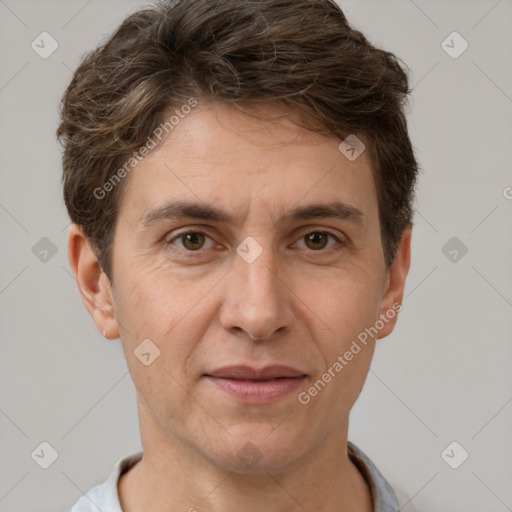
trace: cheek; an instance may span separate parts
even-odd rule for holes
[[[205,303],[202,299],[207,295],[211,286],[209,279],[199,279],[190,274],[166,267],[166,262],[162,260],[162,264],[124,270],[124,280],[119,279],[119,299],[116,310],[119,319],[132,327],[138,336],[148,337],[153,336],[158,339],[162,339],[165,335],[178,326],[182,319],[205,308]]]
[[[334,272],[330,276],[325,276],[321,279],[309,280],[298,288],[297,293],[317,316],[317,322],[329,335],[331,342],[328,346],[332,346],[332,339],[338,340],[335,344],[338,348],[358,334],[362,330],[378,318],[380,303],[380,286],[376,275],[373,275],[362,270],[347,269]]]
[[[338,302],[327,300],[315,302],[315,307],[322,312],[322,322],[315,322],[319,326],[315,336],[317,349],[321,355],[322,365],[318,367],[318,374],[314,375],[304,390],[303,400],[310,401],[309,406],[320,416],[324,415],[326,428],[332,428],[339,424],[340,418],[345,418],[361,392],[369,370],[375,346],[375,338],[365,337],[365,329],[375,322],[376,299],[372,294],[356,287],[351,291],[345,287],[337,292],[340,298]],[[336,296],[334,291],[330,298]]]
[[[173,377],[181,384],[186,385],[195,377],[190,370],[194,363],[193,358],[196,349],[213,319],[215,312],[214,295],[210,279],[199,279],[161,267],[148,269],[141,269],[137,272],[126,272],[127,279],[119,282],[116,304],[116,318],[121,327],[123,348],[135,382],[142,392],[146,389],[153,393],[163,386],[170,393],[169,385],[173,385]],[[151,353],[145,359],[155,360],[146,368],[136,355]]]
[[[346,271],[321,282],[316,282],[314,287],[310,287],[308,296],[305,289],[301,293],[308,298],[308,303],[315,314],[310,325],[322,362],[322,368],[318,368],[321,374],[315,375],[314,382],[318,379],[323,380],[326,390],[320,382],[316,387],[322,389],[319,404],[329,402],[334,417],[338,417],[348,411],[361,391],[370,366],[376,339],[365,335],[365,329],[372,326],[378,317],[380,299],[375,277],[365,272],[350,272]]]
[[[202,328],[203,316],[199,314],[196,322],[191,322],[189,318],[193,305],[197,300],[191,301],[176,291],[175,282],[164,276],[154,273],[138,277],[132,274],[130,280],[123,283],[124,287],[119,289],[120,300],[116,312],[117,321],[123,324],[122,346],[134,385],[139,395],[147,405],[153,417],[161,424],[169,421],[181,413],[186,414],[191,406],[190,398],[184,390],[192,387],[194,375],[188,371],[191,361],[191,356],[203,334]],[[188,292],[194,295],[192,287]]]

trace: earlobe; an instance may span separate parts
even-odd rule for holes
[[[381,301],[381,318],[385,317],[387,321],[384,326],[379,332],[377,339],[383,338],[392,332],[397,320],[398,313],[401,309],[406,278],[410,267],[410,251],[412,232],[412,224],[408,224],[403,232],[393,261],[386,277],[386,282]]]
[[[98,329],[106,338],[113,339],[120,337],[114,311],[112,290],[108,279],[103,271],[93,250],[80,228],[73,223],[68,230],[68,256],[71,269],[84,305],[90,314]]]

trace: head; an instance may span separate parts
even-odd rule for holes
[[[240,471],[239,450],[249,441],[261,451],[261,467],[284,468],[309,454],[345,423],[368,372],[375,341],[392,332],[409,265],[413,194],[417,170],[403,109],[409,89],[406,72],[391,53],[373,47],[361,33],[351,28],[339,7],[330,0],[189,0],[173,5],[165,2],[131,15],[105,43],[84,57],[64,95],[58,134],[64,146],[63,165],[64,199],[73,224],[69,234],[69,256],[83,301],[99,329],[111,338],[121,337],[148,431],[177,439],[206,458]],[[260,368],[274,363],[291,366],[305,376],[293,394],[262,404],[242,402],[212,383],[208,376],[221,367],[242,364]],[[355,160],[339,143],[358,140]],[[353,355],[338,372],[334,365],[349,350]],[[308,391],[328,371],[324,388]],[[379,320],[377,333],[361,338]],[[140,351],[150,355],[143,364]]]

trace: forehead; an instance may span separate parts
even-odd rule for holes
[[[224,105],[215,104],[201,107],[182,117],[164,141],[137,164],[128,178],[119,209],[120,216],[128,216],[131,223],[138,223],[156,208],[174,200],[222,204],[236,216],[246,216],[253,207],[265,208],[271,216],[281,216],[301,203],[323,203],[342,202],[369,217],[377,213],[377,198],[373,178],[370,156],[366,150],[354,161],[349,160],[339,148],[341,140],[317,134],[300,127],[287,117],[277,117],[272,120],[262,120]],[[276,110],[267,109],[267,114],[280,115]]]

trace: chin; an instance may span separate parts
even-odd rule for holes
[[[293,436],[288,432],[284,432],[280,435],[267,426],[255,429],[253,424],[252,428],[243,428],[243,435],[238,428],[236,433],[230,432],[232,437],[226,446],[218,445],[214,446],[212,457],[217,464],[230,471],[243,474],[260,474],[284,472],[298,462],[303,455],[304,446],[300,441],[299,436]]]

